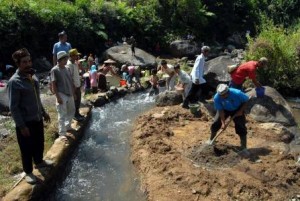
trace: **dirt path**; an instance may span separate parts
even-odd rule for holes
[[[189,111],[176,106],[161,108],[156,108],[142,116],[137,120],[132,140],[132,161],[139,171],[143,186],[148,194],[148,200],[171,201],[240,200],[285,200],[300,197],[300,165],[296,165],[296,157],[288,153],[288,146],[280,141],[274,132],[262,129],[257,122],[247,118],[249,157],[239,152],[238,153],[239,139],[234,130],[233,123],[220,135],[215,146],[208,146],[204,144],[210,135],[211,118],[204,114],[196,119]]]

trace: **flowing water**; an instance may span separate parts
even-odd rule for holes
[[[114,103],[110,103],[100,108],[94,108],[92,111],[92,117],[85,131],[85,134],[68,167],[66,178],[53,194],[47,200],[72,201],[82,200],[101,201],[141,201],[146,200],[146,197],[140,189],[139,182],[134,172],[134,168],[130,161],[130,139],[131,131],[135,118],[143,112],[148,110],[154,107],[154,99],[148,97],[144,94],[132,94],[120,99]],[[293,111],[298,123],[300,123],[300,110],[296,109]],[[299,99],[288,100],[291,103],[297,103]]]
[[[154,99],[148,97],[144,94],[132,94],[120,99],[114,103],[110,103],[100,108],[94,108],[92,111],[92,117],[86,130],[85,135],[74,156],[71,160],[67,177],[51,197],[50,200],[69,201],[79,200],[104,201],[141,201],[146,200],[146,196],[142,193],[137,177],[134,173],[134,168],[130,161],[130,139],[131,131],[135,118],[143,112],[148,110],[154,107]]]

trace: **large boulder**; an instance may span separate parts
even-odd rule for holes
[[[33,68],[36,69],[37,73],[45,72],[49,72],[53,66],[45,57],[41,57],[43,58],[38,58],[33,61]]]
[[[156,58],[152,55],[138,48],[135,48],[135,56],[132,56],[131,48],[130,45],[118,45],[120,46],[115,46],[110,48],[104,52],[104,56],[106,59],[109,58],[114,60],[120,65],[125,63],[128,62],[132,64],[137,66],[141,66],[143,68],[151,68],[156,66]]]
[[[217,86],[220,82],[224,83],[228,83],[231,79],[230,75],[227,71],[227,67],[228,65],[232,65],[236,63],[236,60],[234,59],[229,55],[224,55],[226,56],[220,56],[210,60],[205,63],[204,77],[206,80],[208,85],[213,88],[216,88]]]
[[[197,43],[193,41],[185,40],[175,40],[177,41],[173,41],[170,45],[170,52],[172,55],[172,56],[181,58],[182,57],[194,57],[194,55],[199,54],[200,54],[201,50]]]
[[[156,101],[156,106],[166,106],[177,105],[181,103],[182,103],[182,95],[178,93],[175,91],[164,91],[166,92],[159,93],[156,98],[155,103]]]
[[[258,97],[257,98],[255,88],[250,91],[246,93],[251,97],[247,105],[247,107],[246,112],[250,114],[251,117],[260,122],[268,122],[279,123],[285,126],[295,126],[296,122],[292,113],[292,111],[286,100],[278,93],[276,89],[269,87],[265,87],[265,95],[262,97]]]

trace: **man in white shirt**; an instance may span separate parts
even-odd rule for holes
[[[79,110],[81,102],[81,81],[79,73],[79,68],[77,63],[76,63],[78,59],[80,54],[77,49],[71,49],[69,52],[69,59],[66,66],[67,67],[71,70],[70,71],[72,79],[75,89],[75,98],[76,96],[75,103],[75,114],[73,119],[77,121],[81,121],[85,119],[84,118],[79,112]]]
[[[189,106],[188,105],[191,100],[193,101],[197,101],[196,97],[199,90],[203,90],[205,85],[206,81],[203,77],[204,73],[204,69],[205,59],[208,55],[210,50],[210,47],[206,46],[203,46],[201,49],[202,54],[197,57],[192,70],[191,73],[192,83],[193,81],[192,87],[182,106],[183,108],[187,108],[188,110]]]

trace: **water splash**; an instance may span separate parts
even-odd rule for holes
[[[130,162],[130,147],[129,142],[133,123],[135,118],[143,112],[154,106],[154,97],[149,97],[148,94],[133,94],[120,99],[114,103],[110,103],[101,108],[94,108],[92,111],[92,117],[85,133],[84,138],[71,162],[69,175],[58,189],[51,200],[104,200],[141,201],[147,199],[139,189],[138,182],[134,173],[132,164]]]

